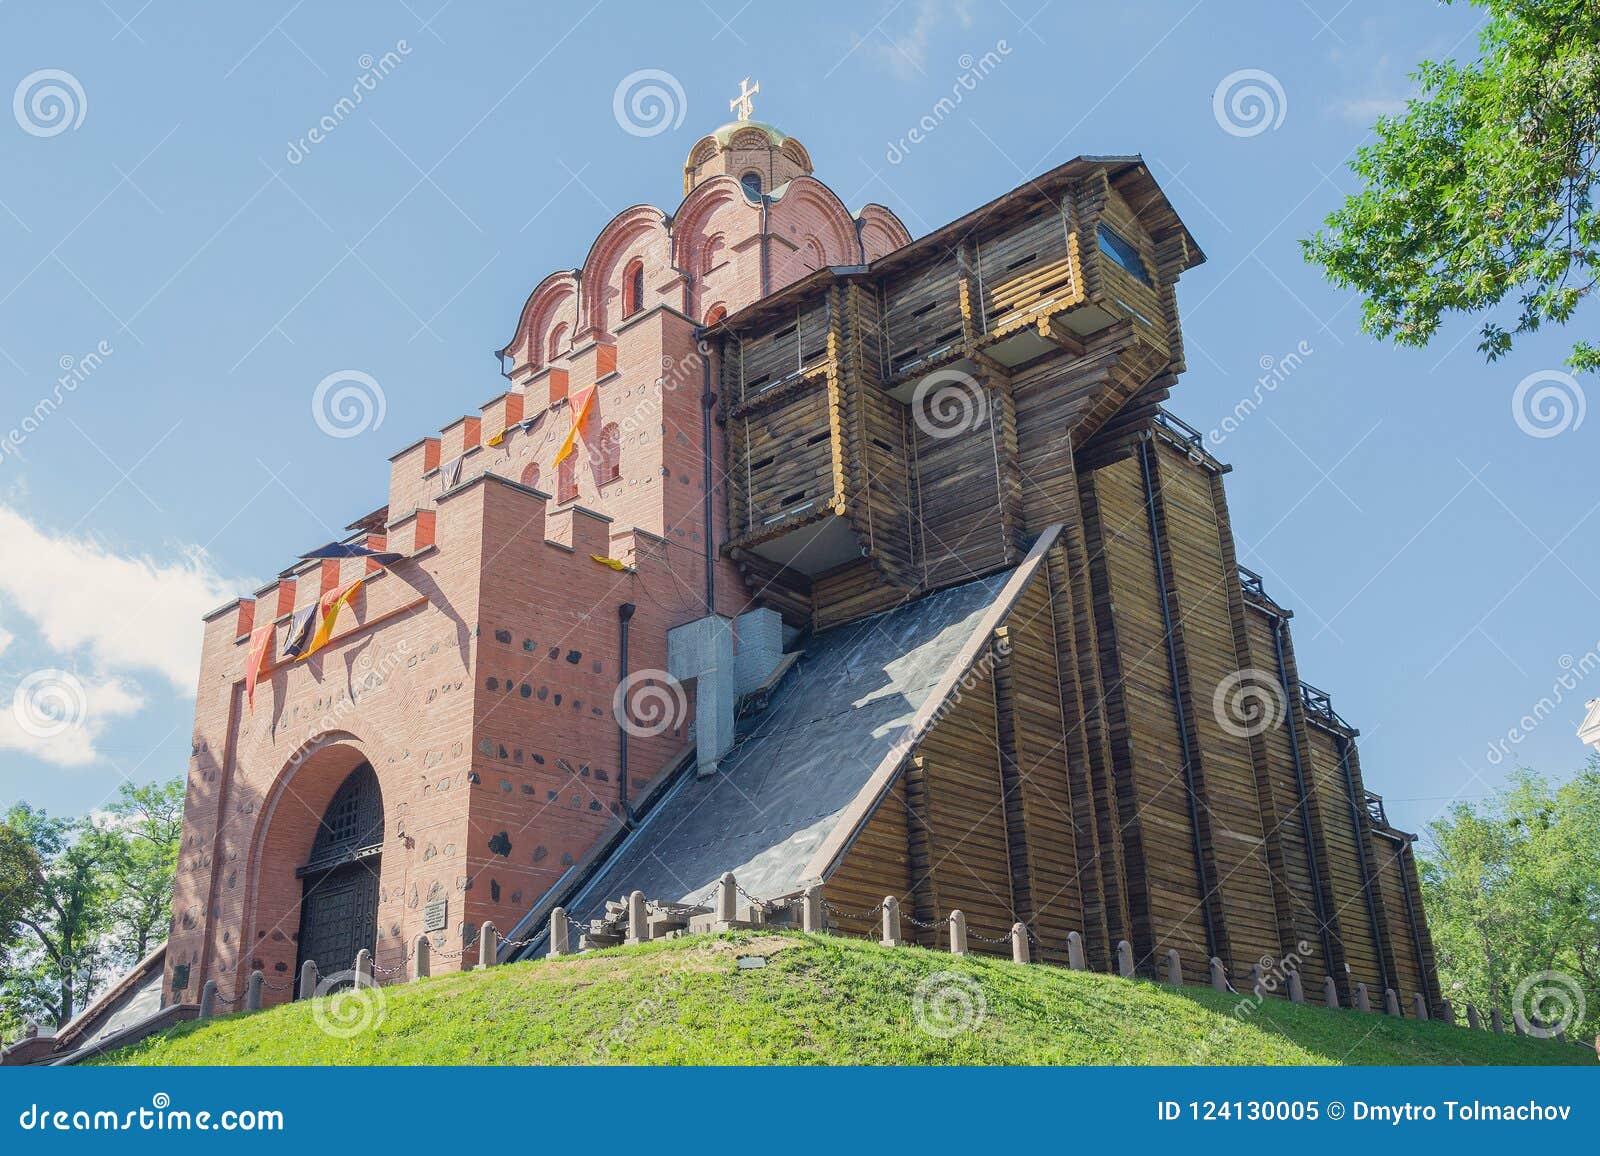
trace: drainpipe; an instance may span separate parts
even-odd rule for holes
[[[706,601],[706,615],[715,614],[715,546],[713,480],[712,412],[717,400],[711,386],[711,360],[708,353],[701,352],[703,372],[702,415],[703,453],[703,503]],[[697,345],[701,342],[703,330],[696,330]]]
[[[1364,893],[1371,926],[1377,966],[1384,989],[1391,987],[1383,952],[1384,945],[1373,892],[1374,883],[1370,874],[1366,851],[1364,822],[1360,806],[1356,800],[1353,776],[1349,763],[1350,740],[1341,733],[1338,742],[1340,768],[1346,785]]]
[[[618,799],[625,823],[632,823],[633,814],[628,795],[628,758],[629,752],[628,733],[625,716],[618,719],[619,765],[618,776]],[[623,603],[618,605],[618,615],[620,631],[619,686],[626,686],[629,670],[629,625],[636,608],[634,604]]]
[[[1430,1015],[1433,1008],[1432,994],[1429,989],[1428,972],[1420,937],[1419,927],[1410,889],[1410,881],[1415,871],[1415,863],[1410,841],[1405,839],[1402,843],[1397,859],[1400,865],[1402,891],[1418,969],[1419,980],[1423,989],[1423,996],[1430,1006]]]
[[[1166,570],[1158,525],[1155,490],[1149,439],[1140,441],[1140,459],[1149,523],[1152,536],[1152,553],[1157,579],[1169,667],[1183,760],[1183,767],[1197,878],[1202,893],[1201,902],[1209,957],[1218,957],[1218,945],[1211,912],[1210,893],[1201,839],[1193,761],[1188,734],[1166,577]]]
[[[1313,888],[1314,910],[1319,926],[1319,938],[1327,974],[1332,975],[1332,960],[1328,923],[1325,911],[1320,870],[1315,848],[1313,827],[1309,815],[1309,802],[1301,752],[1291,704],[1288,720],[1288,731],[1309,871]],[[1286,697],[1290,694],[1284,640],[1285,619],[1274,616],[1273,631],[1279,679]]]

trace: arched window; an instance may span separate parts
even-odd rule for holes
[[[602,427],[598,444],[597,469],[598,483],[602,485],[620,478],[621,437],[618,425],[614,423],[607,423]]]
[[[564,503],[575,501],[578,496],[577,469],[577,456],[575,451],[561,461],[557,469],[557,503]]]
[[[762,179],[759,172],[752,170],[743,174],[740,179],[746,195],[751,201],[759,201],[762,194]]]
[[[722,255],[725,243],[723,235],[719,233],[712,235],[705,240],[702,251],[700,273],[704,275],[712,271],[722,260]]]
[[[624,318],[634,315],[643,308],[644,292],[644,270],[642,261],[636,259],[625,269],[623,281],[623,299],[622,314]]]
[[[540,468],[538,463],[534,462],[525,467],[521,475],[521,483],[526,487],[537,489],[540,478]]]
[[[704,324],[709,326],[721,321],[727,316],[727,309],[725,305],[719,302],[710,307],[705,316]]]
[[[547,363],[553,362],[561,354],[566,341],[567,327],[565,323],[561,323],[554,326],[549,335],[547,349]]]

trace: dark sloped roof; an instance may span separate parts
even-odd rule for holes
[[[816,635],[761,714],[712,776],[697,780],[692,775],[653,811],[630,841],[568,907],[581,920],[601,915],[604,903],[638,889],[651,900],[690,901],[702,897],[725,871],[732,870],[749,894],[767,899],[799,891],[805,866],[837,826],[895,744],[909,741],[912,720],[956,659],[1008,581],[1009,570],[922,598],[901,608]]]

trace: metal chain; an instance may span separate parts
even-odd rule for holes
[[[901,919],[921,929],[929,929],[944,926],[950,922],[950,917],[928,921],[921,920],[912,915],[901,912]]]
[[[840,918],[857,921],[866,921],[874,919],[885,908],[882,902],[860,913],[848,912],[825,900],[824,905],[825,911]]]

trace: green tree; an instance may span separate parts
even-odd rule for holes
[[[1443,984],[1456,999],[1511,1012],[1516,984],[1537,972],[1556,971],[1573,977],[1583,994],[1591,1026],[1600,1015],[1600,756],[1592,756],[1584,772],[1557,786],[1530,770],[1516,771],[1505,790],[1485,803],[1458,803],[1427,828],[1432,847],[1421,863],[1425,903]]]
[[[41,866],[37,855],[25,836],[7,823],[0,823],[0,969],[4,968],[23,933],[22,916],[37,901]]]
[[[1326,219],[1326,228],[1301,244],[1308,259],[1324,267],[1332,282],[1364,295],[1364,330],[1409,346],[1426,346],[1447,314],[1484,315],[1479,348],[1491,362],[1511,351],[1513,336],[1568,322],[1596,286],[1600,241],[1600,216],[1594,202],[1600,157],[1600,4],[1592,0],[1469,0],[1488,11],[1477,61],[1423,62],[1413,76],[1423,90],[1402,115],[1377,120],[1377,142],[1360,149],[1351,166],[1367,186]],[[1567,364],[1582,371],[1600,367],[1600,345],[1578,339]]]
[[[91,991],[101,976],[106,957],[100,940],[108,924],[106,850],[101,834],[85,821],[53,818],[20,802],[5,816],[5,824],[22,836],[39,862],[36,895],[18,916],[25,933],[22,963],[7,970],[5,982],[6,1003],[38,1008],[59,1026],[65,1025],[80,1007],[79,998]]]
[[[107,871],[108,908],[112,921],[110,932],[111,946],[120,965],[130,967],[165,937],[170,920],[172,891],[181,836],[184,790],[182,778],[140,786],[124,782],[117,798],[98,827]]]

